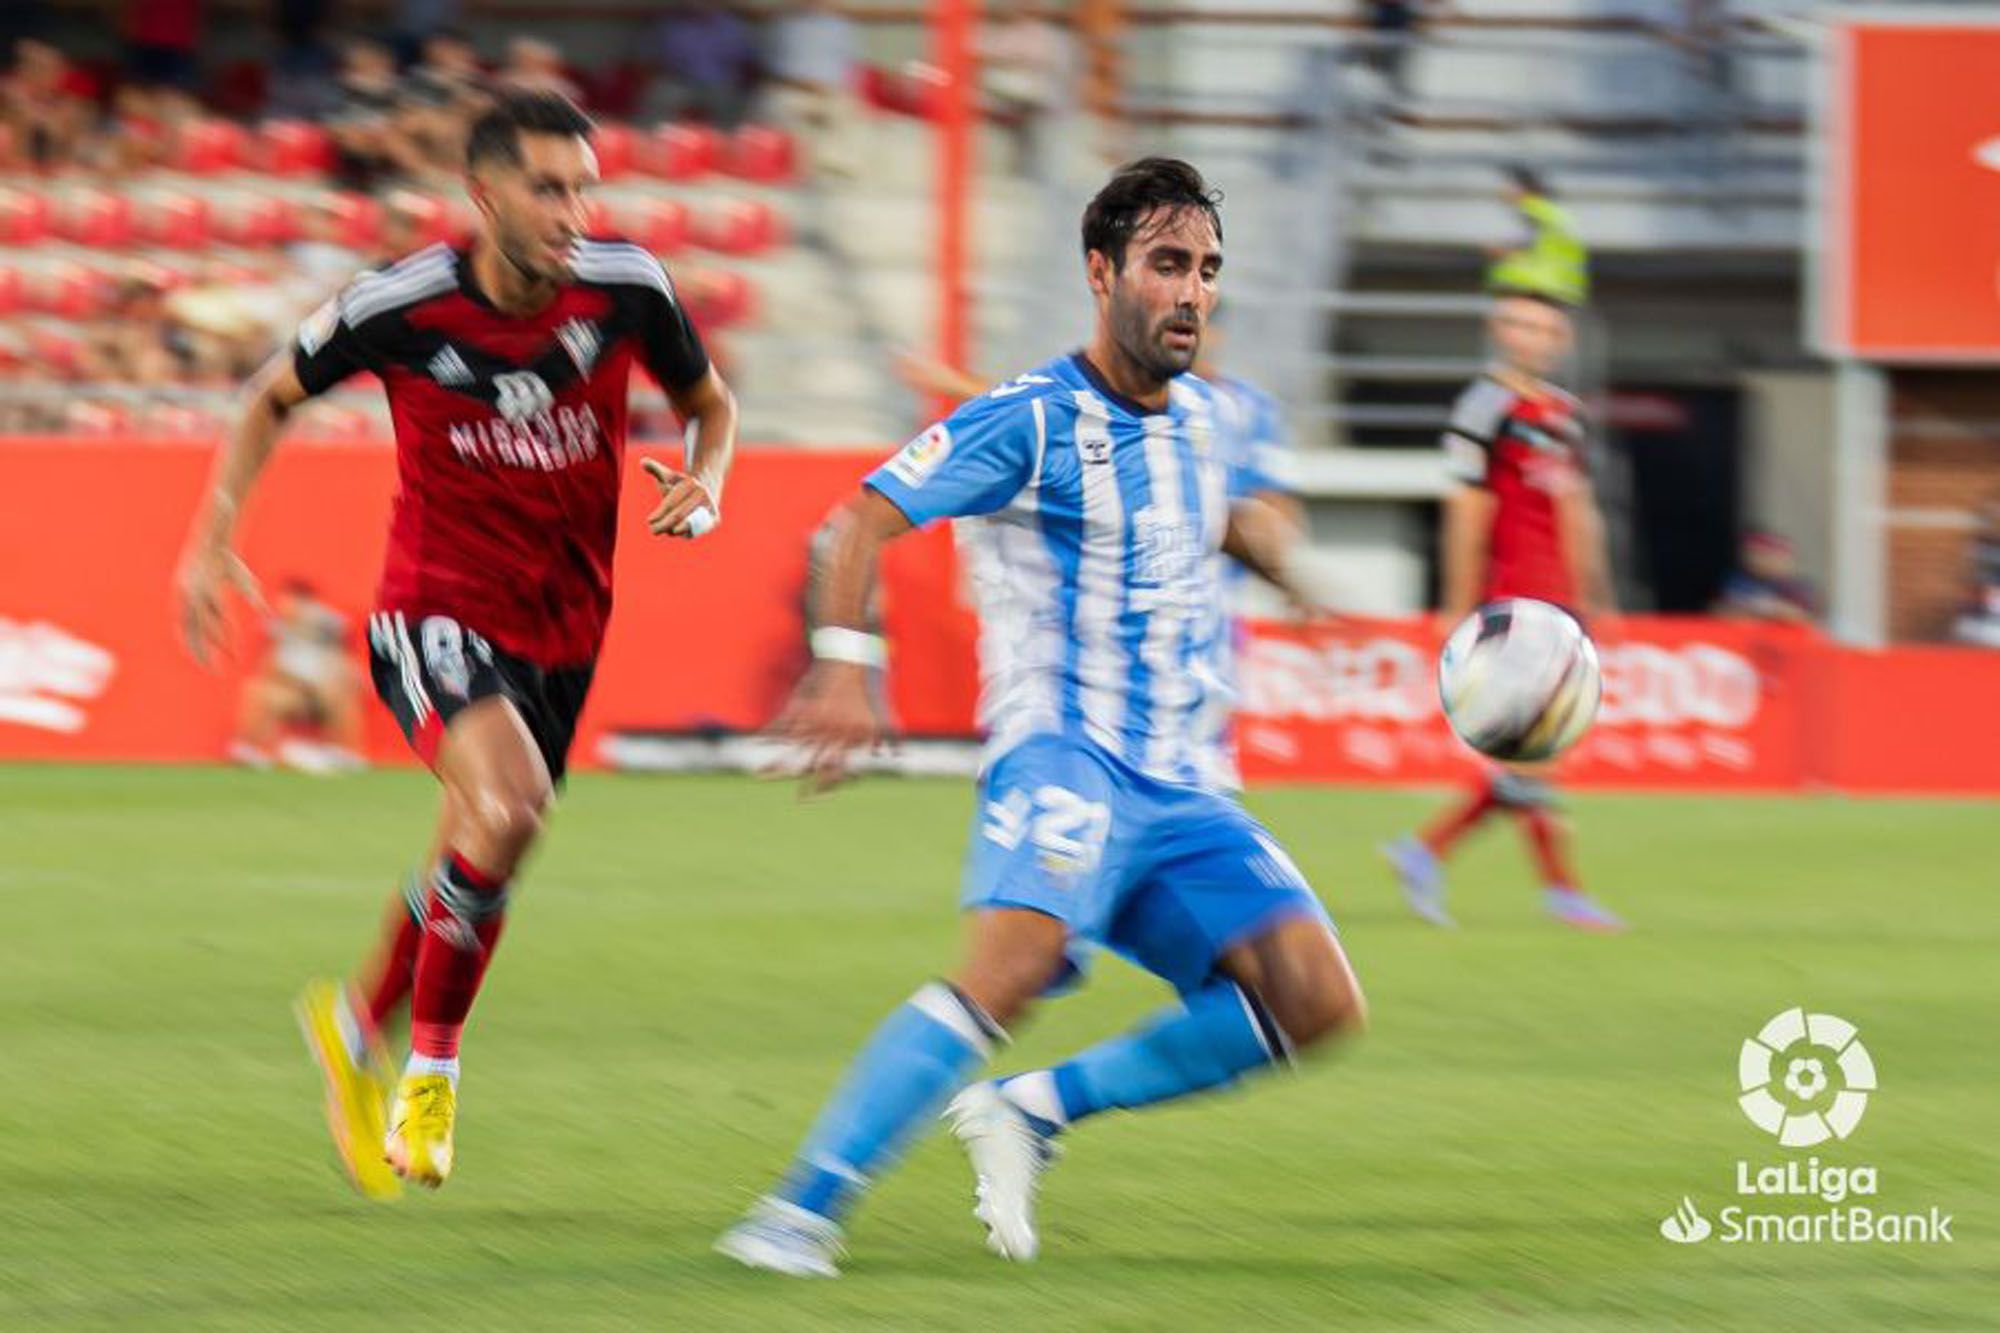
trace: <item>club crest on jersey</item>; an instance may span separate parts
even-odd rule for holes
[[[920,487],[949,456],[952,446],[952,438],[948,429],[943,423],[936,423],[910,442],[887,465],[888,471],[909,486]]]
[[[557,330],[556,337],[569,355],[581,374],[588,375],[600,353],[602,345],[601,337],[594,324],[580,318],[568,321]]]
[[[497,395],[495,407],[503,419],[518,425],[548,411],[554,404],[554,395],[540,376],[530,372],[523,371],[500,374],[493,377],[493,384]]]
[[[1101,465],[1111,462],[1113,449],[1113,442],[1107,430],[1102,432],[1079,433],[1077,440],[1077,448],[1080,459],[1084,464]]]

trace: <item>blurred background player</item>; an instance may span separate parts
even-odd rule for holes
[[[1613,609],[1602,524],[1584,455],[1585,433],[1579,401],[1550,381],[1572,347],[1572,328],[1566,307],[1539,295],[1509,294],[1495,300],[1488,324],[1494,362],[1459,396],[1443,441],[1456,485],[1445,499],[1443,513],[1441,630],[1447,633],[1478,605],[1505,598],[1530,597],[1564,607],[1589,622]],[[1467,795],[1419,831],[1385,848],[1411,909],[1436,924],[1449,926],[1442,863],[1461,839],[1499,809],[1511,812],[1523,831],[1544,888],[1544,907],[1559,920],[1582,929],[1613,931],[1623,922],[1579,889],[1572,866],[1567,832],[1542,767],[1482,765]]]
[[[965,961],[949,980],[925,984],[879,1028],[814,1126],[781,1184],[718,1242],[720,1251],[746,1264],[795,1276],[835,1276],[844,1218],[867,1184],[987,1059],[1042,994],[1073,975],[1085,946],[1110,947],[1175,986],[1182,1001],[1152,1023],[1050,1068],[963,1089],[948,1114],[973,1163],[989,1247],[1013,1261],[1035,1257],[1035,1185],[1065,1128],[1102,1111],[1153,1105],[1228,1084],[1362,1023],[1362,995],[1323,907],[1277,842],[1223,790],[1207,722],[1216,702],[1212,662],[1227,640],[1221,558],[1225,552],[1283,583],[1278,529],[1229,496],[1210,389],[1183,375],[1195,361],[1222,265],[1217,199],[1191,165],[1154,157],[1122,168],[1088,205],[1081,230],[1097,320],[1092,342],[961,407],[868,477],[833,562],[814,668],[776,729],[805,750],[809,790],[841,781],[852,750],[880,735],[864,677],[886,646],[859,626],[880,546],[932,520],[967,519],[982,617],[982,714],[989,736],[962,896],[971,933]]]
[[[370,640],[375,688],[444,790],[434,874],[408,911],[392,907],[386,938],[357,987],[315,982],[301,999],[301,1020],[327,1080],[328,1119],[344,1164],[365,1193],[393,1195],[396,1175],[435,1187],[451,1173],[461,1031],[500,933],[512,880],[535,840],[561,778],[607,620],[632,364],[639,362],[659,381],[692,431],[687,474],[645,459],[662,497],[647,521],[653,535],[698,536],[715,522],[734,443],[737,411],[655,257],[629,242],[584,239],[589,189],[597,176],[589,119],[557,93],[505,95],[474,127],[467,148],[467,186],[478,221],[469,249],[437,245],[356,280],[303,325],[294,346],[264,369],[218,462],[212,496],[195,524],[181,579],[186,631],[199,657],[219,638],[224,588],[248,577],[230,544],[240,510],[294,407],[362,370],[380,374],[394,409],[400,482]],[[385,1121],[383,1024],[409,998],[412,1050]]]
[[[275,762],[309,773],[333,773],[366,766],[362,758],[359,680],[347,652],[348,619],[322,600],[309,581],[294,578],[283,585],[268,620],[269,650],[259,669],[244,684],[237,736],[228,749],[232,760],[259,769]]]
[[[1718,616],[1809,624],[1816,619],[1817,601],[1811,585],[1799,572],[1795,546],[1788,538],[1776,533],[1758,530],[1746,534],[1742,542],[1739,565],[1726,580],[1712,611]]]

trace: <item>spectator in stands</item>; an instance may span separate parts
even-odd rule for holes
[[[111,301],[108,319],[94,323],[86,330],[80,346],[77,366],[79,378],[91,382],[155,388],[182,382],[192,365],[191,348],[174,326],[165,306],[169,287],[163,276],[144,270],[120,281]]]
[[[452,29],[433,34],[423,45],[423,60],[405,75],[398,90],[395,117],[396,129],[411,150],[414,174],[440,184],[462,175],[465,143],[472,123],[490,102],[485,76],[469,39]]]
[[[198,70],[197,52],[202,30],[202,0],[126,0],[124,32],[127,44],[125,70],[127,79],[153,89],[170,90],[183,97],[190,97],[196,89]]]
[[[459,17],[459,0],[399,0],[394,29],[400,62],[413,65],[422,59],[429,43],[436,35],[453,29]]]
[[[1789,539],[1773,532],[1758,530],[1747,533],[1742,542],[1739,568],[1728,576],[1712,611],[1726,617],[1806,624],[1815,621],[1818,606],[1810,583],[1798,574],[1795,547]]]
[[[363,767],[359,675],[347,651],[347,619],[323,601],[309,581],[295,577],[284,584],[268,622],[271,649],[257,671],[245,684],[236,739],[229,744],[229,757],[246,766],[265,769],[275,761],[311,774],[333,773]]]
[[[855,117],[854,80],[858,64],[858,40],[852,23],[832,0],[807,0],[772,23],[767,67],[772,80],[771,99],[774,117],[787,125],[806,146],[812,170],[850,176],[855,166],[851,142]]]
[[[1410,100],[1412,91],[1409,74],[1409,58],[1424,27],[1444,13],[1447,7],[1445,0],[1367,0],[1368,37],[1363,53],[1364,61],[1381,79],[1389,108],[1398,109]]]
[[[648,111],[664,120],[696,117],[722,129],[733,129],[742,119],[755,75],[758,60],[754,35],[742,18],[713,0],[686,0],[660,18],[653,36],[654,75],[648,94]]]
[[[1012,140],[1015,173],[1028,177],[1041,177],[1048,170],[1049,120],[1060,111],[1074,77],[1071,49],[1062,28],[1040,15],[1028,0],[1005,0],[997,9],[996,20],[981,34],[981,69],[989,113]]]
[[[277,51],[273,65],[267,114],[283,118],[323,120],[333,112],[338,100],[335,64],[324,37],[332,0],[272,0],[272,21],[277,35]]]
[[[2000,649],[2000,494],[1990,498],[1981,509],[1973,545],[1972,576],[1972,594],[1968,604],[1952,625],[1952,638],[1958,642]]]
[[[1569,212],[1556,201],[1554,192],[1537,172],[1521,164],[1508,169],[1504,196],[1521,224],[1522,236],[1514,247],[1490,247],[1489,254],[1494,258],[1487,275],[1488,289],[1544,297],[1574,308],[1586,304],[1589,295],[1588,255]]]
[[[581,106],[583,99],[582,89],[568,76],[560,50],[549,42],[530,37],[517,37],[508,43],[506,63],[498,73],[497,82],[506,87],[523,91],[556,92]]]
[[[22,159],[38,169],[49,169],[75,161],[92,119],[93,82],[52,45],[32,38],[15,42],[13,67],[0,83],[0,122],[6,125]]]
[[[393,50],[384,40],[363,36],[348,43],[338,86],[338,103],[326,124],[336,149],[336,177],[351,188],[368,189],[399,173],[422,175],[425,164],[424,153],[404,130],[400,115],[399,83]]]

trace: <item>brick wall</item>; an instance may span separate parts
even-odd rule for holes
[[[2000,375],[1991,370],[1900,370],[1891,372],[1888,563],[1890,638],[1897,640],[1943,639],[1970,592],[1970,553],[1980,507],[2000,496]]]

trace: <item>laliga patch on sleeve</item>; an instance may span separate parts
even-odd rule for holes
[[[300,325],[297,336],[297,343],[300,350],[309,356],[316,354],[333,335],[339,323],[340,313],[338,297],[330,299],[308,316]]]
[[[913,488],[922,486],[950,454],[952,443],[950,432],[942,422],[932,426],[907,444],[887,465],[887,470],[895,477]]]

